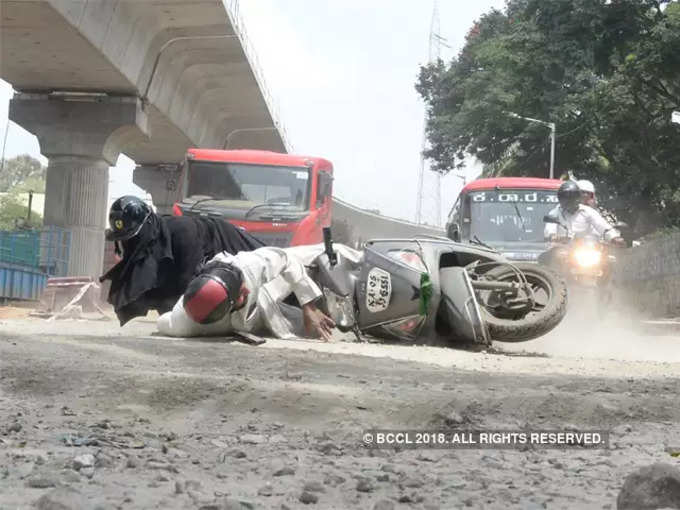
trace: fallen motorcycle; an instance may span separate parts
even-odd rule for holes
[[[371,240],[366,243],[360,260],[351,260],[334,250],[329,229],[324,229],[325,253],[315,258],[309,272],[323,291],[325,309],[342,331],[354,331],[359,339],[361,335],[434,345],[471,344],[487,346],[493,340],[503,342],[519,342],[534,339],[552,330],[565,315],[567,302],[566,286],[563,280],[549,269],[530,263],[512,263],[492,249],[479,245],[457,243],[445,238],[429,237]]]

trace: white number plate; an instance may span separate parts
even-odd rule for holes
[[[366,296],[366,306],[369,311],[373,313],[377,313],[386,310],[389,305],[391,294],[391,277],[389,273],[379,268],[375,267],[370,270],[368,274]]]

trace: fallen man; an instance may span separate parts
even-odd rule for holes
[[[123,196],[112,204],[109,215],[110,228],[106,233],[107,240],[116,242],[116,253],[122,253],[122,260],[101,277],[100,281],[111,280],[108,302],[112,304],[121,326],[133,318],[146,315],[150,309],[160,314],[170,311],[184,291],[202,263],[221,252],[235,253],[254,249],[264,246],[261,242],[226,221],[209,218],[180,216],[157,216],[146,203],[134,196]]]
[[[171,312],[162,315],[157,321],[158,331],[163,335],[179,337],[208,336],[220,336],[239,331],[283,338],[290,338],[307,334],[327,341],[331,339],[331,330],[336,324],[314,304],[323,294],[307,272],[304,264],[323,252],[323,245],[283,248],[265,247],[249,252],[241,252],[235,255],[220,253],[204,266],[197,277],[192,280],[183,296],[178,300]],[[302,309],[284,303],[292,293]]]

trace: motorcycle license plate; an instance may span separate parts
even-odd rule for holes
[[[583,277],[598,278],[603,275],[603,271],[598,268],[593,269],[575,268],[571,268],[571,274],[577,277]]]
[[[389,273],[379,268],[375,267],[368,272],[366,295],[366,308],[373,313],[377,313],[386,310],[389,305],[391,294],[391,277]]]

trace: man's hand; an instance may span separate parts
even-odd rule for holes
[[[322,312],[312,303],[308,303],[302,307],[305,328],[307,333],[316,337],[320,337],[325,341],[331,341],[331,331],[335,324],[333,320]]]

